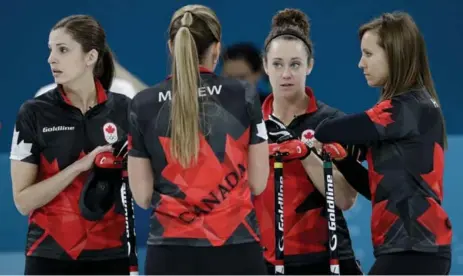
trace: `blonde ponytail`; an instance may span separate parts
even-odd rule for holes
[[[171,126],[171,154],[183,167],[187,167],[197,162],[200,144],[199,137],[199,107],[198,94],[199,68],[199,58],[197,52],[197,48],[192,34],[189,29],[193,21],[193,15],[189,12],[185,12],[181,21],[182,26],[178,31],[175,36],[172,53],[173,57],[172,66],[172,105],[170,122]]]

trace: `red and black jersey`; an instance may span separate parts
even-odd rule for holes
[[[113,143],[126,134],[128,129],[127,114],[130,99],[125,96],[105,91],[100,82],[96,81],[98,104],[84,114],[77,108],[71,105],[69,100],[59,87],[36,98],[29,100],[22,105],[17,116],[13,138],[10,159],[38,165],[38,177],[37,182],[50,178],[98,146]],[[101,221],[88,221],[81,216],[79,205],[79,199],[89,172],[81,174],[67,187],[51,201],[42,207],[30,212],[27,243],[27,256],[35,256],[66,260],[96,260],[128,257],[125,239],[125,218],[120,198]]]
[[[247,83],[219,76],[202,68],[200,76],[200,86],[198,90],[198,99],[200,103],[200,150],[197,164],[184,169],[170,154],[171,137],[170,132],[171,93],[172,83],[170,78],[136,95],[131,104],[129,118],[130,126],[129,147],[131,156],[150,159],[154,178],[154,192],[152,198],[153,212],[148,244],[159,245],[219,246],[259,241],[259,233],[251,198],[251,194],[248,182],[248,145],[264,142],[267,138],[258,95],[252,86]]]
[[[315,187],[299,160],[285,162],[283,167],[284,185],[284,210],[285,264],[313,264],[327,260],[329,256],[328,251],[328,223],[325,210],[326,199]],[[261,243],[265,249],[265,257],[267,261],[275,264],[275,226],[274,215],[275,211],[274,196],[274,181],[273,160],[270,160],[270,173],[267,186],[263,193],[255,197],[254,201],[262,236]],[[295,117],[287,127],[299,137],[311,133],[325,118],[341,116],[342,112],[316,100],[311,88],[305,88],[310,100],[305,114]],[[340,209],[336,207],[337,223],[337,232],[340,238],[338,242],[338,250],[341,260],[354,258],[350,237],[346,222]],[[273,112],[273,93],[264,102],[263,107],[264,119],[268,119],[269,115]]]
[[[447,214],[442,206],[443,194],[444,145],[443,134],[444,128],[440,108],[437,103],[425,89],[416,89],[380,102],[368,111],[343,117],[325,122],[316,132],[315,137],[322,142],[333,142],[365,144],[369,147],[367,155],[370,193],[373,207],[371,222],[372,239],[376,256],[391,253],[405,251],[417,251],[437,254],[446,257],[450,257],[452,234],[451,225]]]

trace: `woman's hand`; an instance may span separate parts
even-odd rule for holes
[[[74,164],[76,168],[79,172],[83,172],[91,169],[93,166],[96,155],[102,152],[112,152],[114,148],[110,145],[106,145],[104,146],[99,146],[82,158],[76,161]]]

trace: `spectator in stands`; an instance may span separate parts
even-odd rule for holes
[[[249,82],[257,88],[260,98],[261,104],[269,92],[259,89],[258,82],[264,77],[260,52],[252,43],[240,43],[234,44],[225,49],[223,56],[223,70],[222,74],[227,77],[245,80]]]

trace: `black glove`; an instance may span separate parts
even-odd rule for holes
[[[297,139],[297,137],[293,131],[289,129],[287,129],[285,125],[279,119],[272,115],[270,115],[268,120],[265,121],[266,126],[268,134],[268,136],[271,142],[277,143],[281,143],[292,139]]]
[[[95,165],[89,175],[80,195],[79,204],[82,216],[88,220],[93,221],[101,220],[105,215],[114,205],[114,204],[119,202],[121,197],[120,192],[122,184],[123,170],[126,170],[127,142],[126,136],[124,138],[118,141],[113,144],[114,150],[113,152],[104,152],[100,153],[95,157],[94,164]]]
[[[367,148],[365,145],[348,145],[343,148],[345,148],[349,158],[352,158],[359,162],[362,162],[366,160]]]
[[[269,149],[270,157],[274,157],[278,153],[283,154],[283,161],[291,161],[295,159],[305,159],[311,153],[311,149],[297,137],[297,135],[291,130],[286,128],[286,127],[279,119],[272,115],[270,115],[268,120],[265,121],[269,139],[273,143],[269,143]],[[292,140],[298,140],[296,141],[290,141]]]

